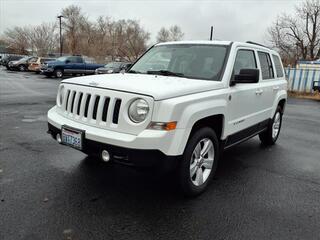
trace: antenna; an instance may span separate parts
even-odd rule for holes
[[[213,34],[213,26],[211,26],[210,39],[212,42]]]

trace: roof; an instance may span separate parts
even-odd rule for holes
[[[240,42],[225,41],[217,40],[209,41],[211,40],[193,40],[191,41],[180,41],[166,42],[155,44],[158,46],[164,45],[183,44],[203,44],[222,45],[228,45],[232,44],[236,46],[248,47],[266,51],[270,51],[274,53],[276,53],[277,52],[267,47],[256,43]]]
[[[180,44],[205,44],[222,45],[229,45],[233,42],[229,41],[220,41],[216,40],[212,41],[208,40],[194,40],[190,41],[178,41],[166,42],[155,44],[158,45],[163,45]]]

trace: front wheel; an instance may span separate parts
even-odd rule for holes
[[[195,196],[200,194],[205,191],[216,170],[219,157],[219,142],[214,130],[208,127],[204,127],[196,131],[191,137],[188,142],[181,161],[179,168],[179,180],[181,188],[185,195],[190,196]]]
[[[268,125],[268,128],[263,132],[259,134],[259,137],[263,145],[274,145],[277,140],[279,136],[281,127],[282,125],[282,110],[280,106],[277,107],[277,108],[274,116]]]
[[[63,70],[61,69],[58,69],[54,70],[54,76],[57,78],[62,78],[63,76]]]

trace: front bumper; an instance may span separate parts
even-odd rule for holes
[[[41,68],[41,73],[45,73],[43,74],[49,73],[53,73],[54,71],[54,69],[52,68]]]
[[[176,156],[168,156],[164,154],[159,150],[143,149],[133,149],[122,147],[112,145],[91,140],[85,137],[84,136],[83,148],[81,151],[87,154],[96,155],[97,157],[101,157],[101,153],[103,150],[107,150],[111,157],[112,162],[121,164],[129,166],[140,167],[148,167],[160,169],[166,171],[170,171],[176,167],[180,158]],[[53,124],[48,123],[48,132],[55,140],[57,133],[61,134],[61,130],[52,125]]]
[[[58,113],[56,105],[48,111],[48,122],[60,130],[63,125],[66,125],[78,129],[86,131],[86,138],[95,141],[116,146],[134,149],[156,149],[169,156],[178,156],[183,154],[184,149],[184,145],[186,142],[185,136],[186,130],[184,129],[176,129],[173,131],[163,131],[146,129],[141,132],[137,135],[125,133],[108,129],[100,128],[79,122],[68,118]]]
[[[181,152],[181,145],[185,136],[185,129],[177,129],[173,131],[163,131],[146,129],[137,135],[119,132],[107,129],[100,128],[72,120],[58,113],[55,106],[48,111],[49,132],[54,136],[60,132],[63,125],[69,126],[81,130],[85,131],[85,138],[84,142],[86,146],[84,150],[85,153],[94,153],[101,154],[101,149],[111,149],[118,153],[124,152],[134,161],[139,158],[143,163],[143,159],[147,160],[150,164],[154,165],[153,160],[150,159],[173,159],[182,155],[183,149]],[[147,157],[151,155],[154,157]]]

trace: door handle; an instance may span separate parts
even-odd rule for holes
[[[274,86],[273,89],[275,91],[279,90],[279,86]]]
[[[261,95],[263,92],[263,90],[261,89],[259,90],[258,90],[254,93],[257,95]]]

